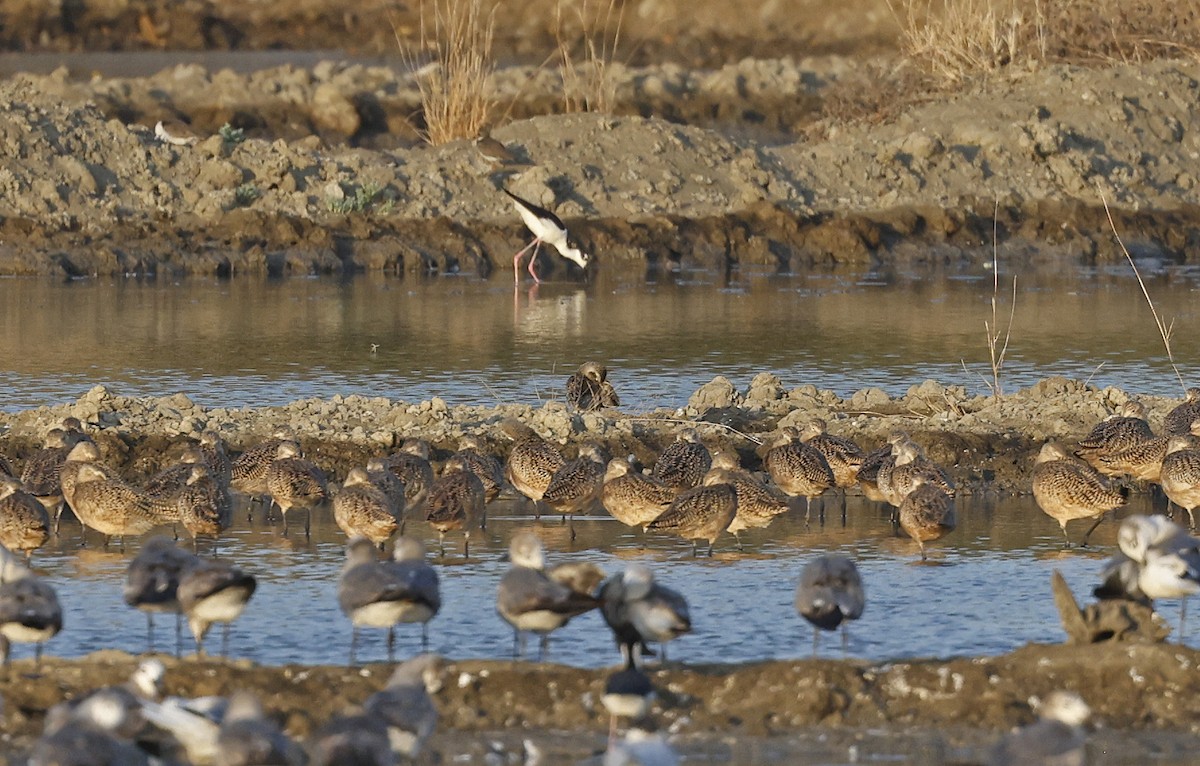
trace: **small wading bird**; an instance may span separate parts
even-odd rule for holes
[[[826,554],[812,560],[803,568],[795,599],[795,607],[798,613],[814,626],[813,645],[813,657],[817,654],[819,635],[818,629],[831,631],[842,625],[843,654],[847,648],[848,638],[845,621],[858,619],[862,614],[865,604],[865,595],[861,578],[853,561],[843,556]]]
[[[514,280],[519,284],[519,268],[521,259],[532,247],[533,251],[529,261],[528,271],[537,284],[541,282],[536,272],[535,266],[538,252],[543,242],[553,246],[562,257],[575,263],[582,269],[586,270],[590,262],[591,256],[583,251],[572,241],[564,224],[555,214],[520,197],[505,189],[503,191],[512,199],[527,229],[534,235],[534,239],[514,256]]]

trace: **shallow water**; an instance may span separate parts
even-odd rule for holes
[[[983,268],[949,275],[873,271],[777,275],[748,272],[727,279],[705,272],[634,277],[599,274],[594,284],[547,284],[514,292],[510,277],[372,278],[296,278],[281,280],[92,281],[0,280],[0,411],[72,401],[99,382],[124,395],[167,395],[183,391],[205,406],[277,405],[301,398],[357,393],[413,401],[439,395],[452,404],[531,403],[560,396],[564,378],[584,359],[605,360],[627,410],[682,406],[694,389],[722,374],[744,389],[756,372],[775,371],[787,387],[811,384],[845,395],[872,385],[896,395],[929,377],[985,394],[984,376],[991,376],[983,322],[991,317],[992,277]],[[1020,275],[1014,326],[1002,378],[1009,390],[1057,374],[1145,393],[1180,394],[1152,318],[1128,267]],[[1147,285],[1164,320],[1175,322],[1174,352],[1186,381],[1200,373],[1197,293],[1200,272],[1188,267],[1144,267]],[[1009,304],[1008,275],[1002,275],[999,310],[1002,324]]]
[[[461,556],[462,536],[448,538],[447,558],[438,562],[445,605],[429,628],[431,648],[454,658],[511,658],[514,634],[494,611],[495,587],[508,565],[500,559],[514,530],[534,524],[547,544],[549,563],[587,559],[613,573],[635,560],[651,565],[660,581],[683,592],[690,600],[696,632],[671,644],[668,656],[691,663],[732,662],[805,656],[812,652],[812,631],[792,608],[794,590],[802,564],[817,552],[839,551],[857,559],[869,598],[864,617],[849,627],[849,656],[878,660],[1000,654],[1029,642],[1061,642],[1064,638],[1048,587],[1051,571],[1060,570],[1083,603],[1115,543],[1116,524],[1107,522],[1095,532],[1090,548],[1065,550],[1057,524],[1039,511],[1030,498],[960,498],[957,530],[930,547],[930,563],[920,564],[915,543],[893,535],[885,512],[851,496],[844,526],[837,499],[830,498],[824,521],[805,526],[803,511],[794,511],[767,529],[744,533],[742,553],[729,535],[719,541],[714,557],[693,558],[690,545],[670,537],[641,535],[604,515],[578,518],[574,544],[556,517],[538,522],[505,498],[490,507],[487,531],[472,535],[470,561]],[[268,664],[335,664],[347,661],[351,626],[337,608],[336,585],[345,539],[324,508],[315,511],[311,541],[304,541],[301,516],[294,517],[288,539],[274,525],[263,523],[258,506],[251,524],[242,505],[219,553],[257,575],[260,589],[231,634],[230,654]],[[47,646],[54,655],[77,656],[106,647],[138,652],[146,648],[146,618],[121,602],[124,571],[140,543],[132,540],[126,553],[98,548],[94,533],[87,548],[79,550],[79,525],[64,520],[61,536],[35,555],[35,566],[56,586],[65,609],[66,629]],[[600,615],[591,612],[553,635],[550,660],[576,666],[603,667],[619,659]],[[359,661],[385,660],[384,631],[363,630]],[[402,657],[420,650],[419,627],[399,627],[396,650]],[[160,615],[156,633],[158,650],[173,650],[172,619]],[[822,635],[820,653],[840,658],[842,648],[836,635]],[[407,532],[425,538],[437,553],[436,536],[425,523],[410,523]],[[1166,601],[1165,614],[1172,624],[1178,615],[1175,605]],[[1081,521],[1070,528],[1077,541],[1087,526]],[[219,630],[215,630],[208,649],[219,650]],[[1144,498],[1129,510],[1146,510]]]

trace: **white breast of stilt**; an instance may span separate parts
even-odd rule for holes
[[[568,249],[567,238],[567,231],[552,220],[540,217],[520,204],[514,203],[525,225],[533,235],[544,242],[553,246],[561,252]]]

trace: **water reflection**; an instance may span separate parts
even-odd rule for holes
[[[930,547],[930,558],[943,566],[921,566],[915,543],[892,534],[886,513],[856,497],[849,500],[845,525],[834,507],[823,523],[805,527],[802,512],[789,514],[767,529],[744,532],[746,552],[740,554],[729,535],[718,543],[715,557],[692,558],[690,545],[669,537],[644,536],[602,516],[580,518],[574,544],[556,518],[536,521],[504,500],[490,508],[488,531],[472,538],[472,559],[466,562],[455,547],[440,565],[444,610],[430,625],[431,647],[454,658],[509,658],[513,634],[494,610],[494,590],[507,565],[500,558],[515,530],[533,526],[546,541],[550,562],[587,559],[614,573],[633,560],[651,564],[662,581],[683,591],[691,601],[696,632],[673,644],[672,655],[693,662],[732,662],[808,655],[811,645],[810,627],[795,614],[791,599],[804,560],[818,552],[839,551],[857,558],[869,601],[863,618],[850,627],[850,654],[877,660],[936,656],[1000,654],[1028,642],[1060,642],[1064,638],[1048,587],[1052,570],[1061,570],[1081,601],[1087,600],[1105,558],[1114,550],[1117,525],[1107,521],[1094,533],[1092,548],[1064,551],[1058,525],[1035,508],[1031,498],[961,498],[958,530]],[[256,511],[250,524],[243,505],[235,514],[237,525],[219,551],[260,577],[259,591],[232,633],[231,653],[267,664],[346,662],[351,626],[336,607],[336,584],[345,540],[325,508],[316,511],[311,542],[296,534],[286,539]],[[135,652],[145,649],[145,618],[120,600],[124,571],[138,546],[123,552],[78,548],[78,525],[64,521],[62,536],[35,556],[35,567],[54,584],[64,605],[66,629],[48,645],[53,654],[72,657],[109,646]],[[579,618],[553,636],[550,656],[557,662],[590,667],[612,665],[618,655],[598,613]],[[362,661],[380,661],[386,656],[382,631],[364,631],[359,650]],[[419,651],[420,627],[399,628],[398,653]],[[158,647],[171,647],[170,618],[159,618]],[[410,523],[409,531],[433,543],[437,535],[423,523]],[[840,657],[839,641],[826,638],[824,652]],[[1178,612],[1169,601],[1164,610],[1172,625]],[[1140,497],[1129,512],[1149,510]],[[1194,632],[1189,644],[1200,645]]]
[[[87,281],[64,283],[27,279],[0,279],[0,356],[0,408],[8,411],[74,399],[100,381],[125,394],[164,395],[182,391],[208,406],[277,404],[305,397],[358,393],[417,401],[437,394],[454,403],[533,402],[558,394],[565,376],[584,358],[606,359],[628,408],[678,407],[699,386],[721,373],[743,388],[757,371],[776,371],[788,386],[812,384],[846,395],[868,385],[899,393],[929,377],[982,393],[988,368],[983,321],[990,316],[991,278],[985,272],[920,276],[889,272],[846,272],[791,275],[739,272],[730,278],[705,272],[662,272],[650,281],[599,274],[593,284],[522,285],[514,295],[509,277],[385,278],[205,281]],[[1062,374],[1146,393],[1179,393],[1137,283],[1121,273],[1022,274],[1005,376],[1010,387]],[[1186,378],[1197,373],[1196,274],[1183,268],[1161,273],[1147,281],[1162,316],[1175,321],[1174,351]]]

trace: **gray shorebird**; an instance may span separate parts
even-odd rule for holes
[[[652,470],[652,477],[665,484],[680,489],[688,489],[699,486],[712,463],[711,454],[702,442],[699,433],[693,428],[688,427],[681,430],[673,443],[667,446],[656,460]]]
[[[665,512],[644,526],[645,531],[660,531],[674,534],[693,543],[693,556],[698,554],[697,542],[702,539],[708,542],[708,554],[711,558],[716,539],[729,528],[737,513],[738,497],[735,488],[729,484],[717,483],[686,490],[676,497]]]
[[[1170,501],[1184,509],[1188,515],[1190,528],[1195,529],[1194,510],[1200,506],[1200,447],[1191,436],[1177,435],[1171,437],[1166,448],[1166,453],[1160,465],[1160,480],[1162,488]]]
[[[32,551],[44,545],[50,534],[50,521],[46,508],[38,498],[25,491],[23,483],[16,479],[0,480],[0,544],[12,551],[18,551],[24,554],[27,561],[32,555]]]
[[[340,491],[332,500],[334,521],[349,538],[366,537],[382,549],[387,541],[396,533],[399,527],[395,506],[388,494],[373,484],[366,469],[357,467],[350,470]]]
[[[620,402],[614,388],[607,380],[608,368],[598,363],[589,361],[583,364],[567,379],[566,386],[567,402],[579,411],[591,411],[619,406]]]
[[[505,475],[514,488],[533,503],[537,516],[541,516],[537,506],[556,471],[566,463],[565,459],[558,449],[546,441],[528,426],[510,417],[500,424],[500,432],[515,442],[505,463]]]
[[[1103,583],[1093,591],[1099,599],[1132,600],[1153,608],[1158,599],[1179,599],[1181,603],[1179,633],[1182,642],[1186,617],[1186,598],[1200,592],[1200,541],[1193,537],[1182,527],[1164,516],[1131,515],[1123,520],[1118,531],[1119,552],[1107,563],[1102,573]]]
[[[1077,693],[1065,691],[1053,691],[1037,707],[1038,721],[1008,734],[990,750],[984,763],[988,766],[1082,766],[1087,763],[1086,738],[1083,727],[1090,716],[1090,708]]]
[[[704,485],[728,484],[734,487],[737,498],[736,515],[727,529],[735,538],[741,550],[740,532],[749,528],[766,528],[775,518],[789,511],[789,504],[739,466],[735,454],[719,451],[714,457],[714,467],[704,476]]]
[[[1145,406],[1136,400],[1129,400],[1121,405],[1117,412],[1099,423],[1079,442],[1076,456],[1081,457],[1098,470],[1104,473],[1107,467],[1101,462],[1101,458],[1126,450],[1154,437],[1153,433],[1146,419]]]
[[[841,555],[823,554],[809,561],[803,569],[795,598],[795,607],[798,613],[814,627],[813,642],[813,657],[818,653],[819,630],[833,631],[842,626],[843,654],[848,646],[847,621],[859,619],[865,607],[865,591],[857,568],[852,560]]]
[[[91,464],[82,464],[76,473],[71,505],[83,525],[105,535],[105,547],[113,537],[118,537],[123,551],[125,537],[141,535],[158,526],[177,522],[179,518],[177,503],[152,497],[119,479],[113,478],[101,467]]]
[[[1188,434],[1192,432],[1193,423],[1200,418],[1200,387],[1187,388],[1185,401],[1174,408],[1168,413],[1163,422],[1163,433],[1168,436]]]
[[[299,450],[299,445],[292,430],[287,428],[276,429],[271,437],[262,441],[248,449],[233,459],[230,468],[230,486],[232,490],[249,497],[253,500],[261,499],[269,494],[266,482],[266,470],[276,458],[279,447],[285,441],[294,442]]]
[[[181,575],[177,591],[179,602],[195,641],[198,655],[205,656],[204,639],[213,623],[223,623],[222,646],[222,656],[227,656],[230,624],[242,614],[256,589],[257,582],[254,576],[231,564],[215,559],[197,558]]]
[[[43,644],[58,633],[63,628],[63,613],[54,588],[36,576],[34,572],[6,548],[0,547],[0,664],[9,665],[11,643],[35,643],[35,659],[40,662]]]
[[[898,509],[898,518],[901,529],[919,545],[922,561],[926,560],[925,543],[937,540],[955,529],[956,523],[954,500],[943,491],[941,487],[918,474],[913,481],[913,489],[905,496]]]
[[[435,478],[433,468],[430,462],[430,446],[424,439],[406,439],[398,451],[382,459],[383,464],[398,479],[405,485],[406,513],[421,513],[422,509]]]
[[[218,756],[216,760],[217,764],[275,764],[281,766],[300,766],[307,761],[303,749],[284,734],[274,721],[266,717],[258,700],[252,693],[239,689],[230,695],[228,707],[220,725],[217,741]]]
[[[600,499],[604,507],[613,518],[628,526],[640,528],[657,518],[669,507],[679,490],[668,486],[632,468],[629,458],[615,458],[609,462],[604,475]]]
[[[1066,529],[1068,521],[1096,517],[1096,521],[1083,537],[1080,545],[1086,545],[1087,539],[1107,513],[1125,504],[1127,489],[1114,489],[1102,475],[1090,466],[1073,458],[1059,442],[1047,442],[1040,450],[1032,475],[1032,491],[1039,507],[1060,524],[1067,546],[1071,544]]]
[[[43,448],[31,455],[24,465],[20,475],[20,480],[25,486],[27,492],[36,497],[48,513],[54,517],[56,524],[61,516],[63,497],[60,473],[72,448],[81,441],[91,441],[82,431],[56,427],[49,430],[46,435]]]
[[[692,631],[690,612],[687,600],[681,593],[658,583],[649,567],[635,563],[605,582],[599,593],[602,616],[610,628],[627,667],[640,666],[642,652],[649,643],[660,643],[664,661],[668,642]]]
[[[455,454],[481,481],[485,490],[485,501],[491,503],[497,498],[503,489],[505,481],[503,463],[493,455],[484,450],[481,440],[473,435],[465,435],[459,439],[458,450]]]
[[[439,714],[430,694],[442,688],[443,662],[440,657],[430,654],[420,654],[397,666],[384,689],[368,697],[364,704],[364,711],[385,724],[393,753],[408,762],[417,760],[436,727]]]
[[[576,514],[585,513],[600,499],[607,458],[600,446],[588,443],[580,446],[577,458],[567,462],[555,472],[542,497],[542,501],[569,523],[570,539],[576,539],[572,520]]]
[[[305,520],[305,536],[310,536],[312,509],[329,498],[324,473],[312,462],[302,457],[295,443],[284,441],[277,448],[276,457],[267,468],[265,475],[267,489],[274,505],[278,506],[284,521],[283,533],[286,537],[288,531],[287,512],[294,508],[307,508]]]
[[[355,661],[359,627],[388,628],[387,650],[389,662],[393,656],[395,625],[399,623],[422,623],[422,648],[427,646],[427,624],[438,613],[441,604],[438,574],[426,561],[424,544],[416,539],[402,536],[396,540],[391,560],[379,560],[373,543],[366,538],[355,538],[347,545],[346,558],[338,582],[338,603],[342,611],[352,622],[352,635],[349,658],[351,665]]]
[[[153,617],[155,613],[171,613],[176,615],[176,656],[181,653],[181,607],[178,596],[179,581],[184,571],[196,562],[195,556],[178,548],[172,540],[160,535],[148,539],[128,566],[123,591],[123,598],[126,604],[145,613],[147,617],[147,651],[153,652],[155,647]]]
[[[801,441],[799,431],[793,427],[786,427],[779,430],[768,444],[768,448],[763,457],[764,466],[776,486],[789,496],[801,496],[805,498],[805,521],[809,522],[811,501],[836,484],[834,474],[823,454],[814,447]]]
[[[547,576],[542,542],[534,533],[525,531],[516,533],[509,544],[511,568],[500,579],[496,603],[498,614],[514,628],[514,659],[524,655],[524,632],[535,632],[541,636],[539,659],[544,660],[548,650],[549,634],[565,625],[571,618],[596,608],[600,602],[591,594],[579,593]]]
[[[229,527],[232,519],[232,500],[225,484],[216,477],[208,465],[201,463],[192,466],[184,485],[180,490],[176,500],[180,523],[192,538],[194,547],[201,536],[216,538]]]
[[[447,532],[460,530],[464,532],[463,557],[469,557],[469,539],[473,528],[480,525],[485,513],[485,489],[483,484],[462,459],[452,456],[443,467],[443,475],[434,481],[428,495],[426,521],[439,533],[439,547],[441,556],[445,556],[444,540]]]
[[[532,249],[528,267],[528,271],[537,284],[541,282],[535,268],[538,254],[542,242],[551,245],[563,258],[575,263],[581,269],[586,270],[592,257],[583,251],[571,238],[563,222],[552,212],[518,196],[503,188],[504,193],[510,197],[527,229],[534,235],[534,239],[514,256],[514,281],[520,283],[519,270],[521,258]]]

